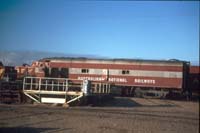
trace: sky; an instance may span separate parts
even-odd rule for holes
[[[0,0],[0,50],[5,51],[40,51],[62,53],[71,54],[92,55],[113,58],[156,59],[176,59],[190,61],[199,61],[199,2],[197,1],[189,2],[191,1],[92,1],[42,0]]]

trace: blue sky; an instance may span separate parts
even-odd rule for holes
[[[14,50],[21,51],[25,50],[42,51],[72,54],[91,55],[95,55],[112,58],[130,58],[153,59],[178,59],[192,61],[199,61],[199,2],[169,1],[148,1],[82,1],[42,0],[44,1],[36,0],[25,1],[17,0],[0,0],[0,40],[1,50]]]

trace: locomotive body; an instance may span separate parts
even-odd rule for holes
[[[183,88],[184,73],[183,69],[184,67],[184,63],[180,62],[164,62],[148,61],[134,60],[136,61],[110,60],[68,60],[64,61],[60,60],[51,60],[49,63],[49,67],[51,70],[56,68],[59,70],[58,71],[64,68],[69,70],[66,70],[68,74],[69,75],[65,75],[69,78],[78,79],[85,79],[97,81],[107,81],[112,82],[117,85],[128,86],[140,86],[147,87],[170,88],[179,89]]]
[[[122,59],[99,59],[77,58],[46,58],[32,63],[30,70],[35,70],[28,74],[30,75],[40,77],[57,77],[83,80],[84,79],[97,82],[108,82],[112,84],[117,88],[119,93],[127,95],[134,95],[136,89],[151,90],[158,91],[160,94],[160,90],[164,90],[166,94],[172,90],[183,92],[190,92],[189,87],[187,86],[189,70],[189,63],[184,61],[171,60],[167,61],[159,60],[144,60]]]

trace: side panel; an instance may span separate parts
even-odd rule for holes
[[[49,67],[52,68],[69,68],[69,78],[78,79],[86,79],[96,81],[108,81],[113,83],[117,85],[132,86],[152,87],[169,88],[180,89],[182,88],[184,84],[183,77],[184,77],[183,72],[184,71],[183,67],[183,63],[178,62],[176,63],[165,63],[165,64],[157,62],[147,63],[141,62],[141,63],[118,64],[115,62],[109,64],[103,63],[104,64],[96,63],[76,62],[70,61],[72,62],[49,62]],[[87,71],[85,70],[84,74],[82,70],[82,69],[87,69]],[[124,70],[128,71],[127,73],[123,73]]]
[[[115,83],[116,85],[133,86],[151,87],[171,88],[181,89],[182,85],[182,79],[180,78],[171,78],[153,77],[145,77],[127,76],[109,76],[108,80],[105,80],[101,75],[97,75],[81,74],[82,75],[76,74],[70,74],[69,77],[73,79],[85,79],[94,81],[98,81],[102,82],[104,81],[108,81],[112,83]]]

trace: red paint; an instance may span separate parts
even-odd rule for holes
[[[192,91],[193,92],[199,94],[200,90],[200,66],[190,66],[189,81],[189,85],[188,85]]]
[[[116,85],[120,85],[135,86],[139,86],[150,87],[154,87],[171,88],[176,88],[180,89],[182,86],[182,79],[180,78],[168,78],[152,77],[142,77],[126,76],[109,76],[109,78],[124,78],[128,81],[126,82],[112,82],[115,83]],[[71,74],[70,73],[69,78],[76,79],[78,79],[78,77],[101,77],[101,75],[82,74]],[[151,84],[137,83],[134,82],[135,79],[144,79],[155,80],[155,84]]]
[[[196,74],[200,74],[200,66],[190,66],[190,73]]]

